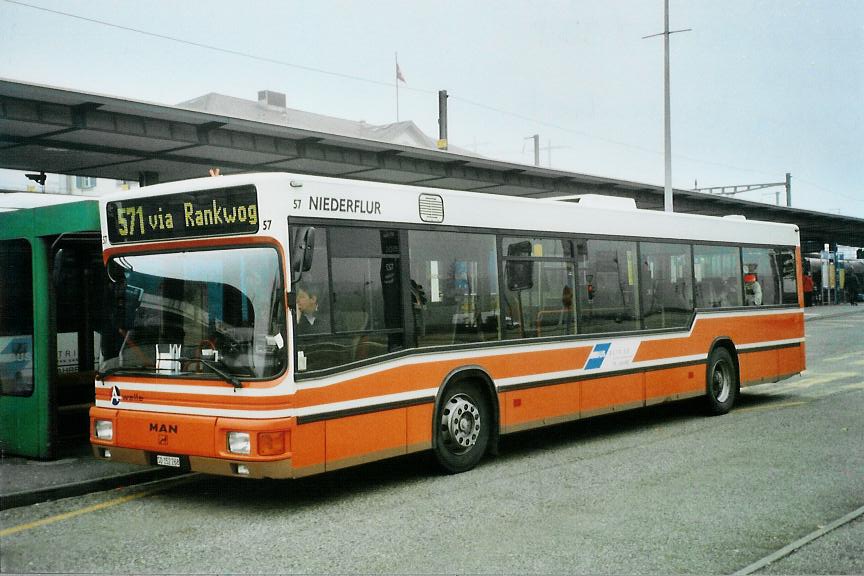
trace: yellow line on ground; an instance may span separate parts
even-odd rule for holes
[[[72,511],[48,517],[35,521],[0,530],[0,538],[21,532],[69,519],[77,516],[94,512],[148,496],[189,481],[199,475],[192,473],[164,480],[159,480],[146,484],[154,487],[150,490],[145,490]]]
[[[69,512],[44,518],[36,521],[0,530],[0,537],[5,537],[20,532],[61,521],[81,515],[97,511],[106,508],[121,504],[150,495],[153,491],[145,491],[111,500]]]

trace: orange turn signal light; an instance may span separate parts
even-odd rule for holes
[[[282,430],[278,432],[262,432],[258,434],[257,452],[260,455],[266,456],[271,455],[278,455],[285,452],[285,434]]]

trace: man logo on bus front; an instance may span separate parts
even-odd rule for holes
[[[121,393],[118,386],[114,385],[112,389],[111,404],[114,406],[118,406],[122,399]]]

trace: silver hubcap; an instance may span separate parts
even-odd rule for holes
[[[717,362],[714,367],[712,379],[712,392],[714,397],[718,402],[722,403],[727,401],[729,397],[731,389],[731,375],[730,368],[725,362]]]
[[[461,393],[451,398],[442,409],[441,426],[444,442],[453,453],[459,454],[464,453],[471,449],[476,443],[481,427],[480,412],[471,398]]]

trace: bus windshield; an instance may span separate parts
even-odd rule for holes
[[[127,371],[163,376],[204,377],[212,379],[262,379],[278,375],[285,368],[285,314],[283,285],[277,250],[257,247],[119,256],[108,261],[110,328],[102,335],[100,373],[105,374]]]

